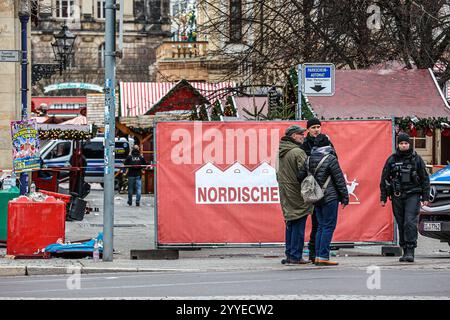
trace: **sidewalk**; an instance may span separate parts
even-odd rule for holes
[[[92,258],[78,259],[64,259],[60,258],[44,259],[13,260],[5,258],[6,248],[0,248],[0,276],[46,275],[74,273],[70,268],[80,268],[82,273],[140,272],[178,272],[233,271],[252,270],[256,271],[275,270],[322,269],[311,264],[300,266],[289,266],[281,265],[280,261],[284,256],[284,248],[226,248],[191,250],[180,250],[178,260],[130,260],[130,250],[137,250],[154,249],[154,240],[153,195],[143,195],[140,207],[128,207],[126,194],[115,194],[114,262],[93,262]],[[380,246],[362,247],[357,247],[353,249],[340,249],[334,259],[341,264],[336,268],[365,268],[374,265],[384,268],[406,269],[411,270],[417,269],[450,270],[450,256],[448,244],[431,239],[420,237],[419,244],[416,254],[416,262],[412,264],[398,263],[398,257],[382,257]],[[99,185],[93,184],[91,192],[86,199],[91,207],[98,207],[100,212],[92,212],[84,217],[84,221],[76,221],[66,222],[66,240],[71,241],[89,239],[94,237],[103,230],[103,192]]]

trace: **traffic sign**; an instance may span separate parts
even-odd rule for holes
[[[328,63],[309,63],[303,64],[302,73],[302,91],[304,95],[311,96],[330,96],[334,95],[335,91],[335,68],[334,64]]]
[[[20,60],[19,55],[20,51],[18,50],[0,50],[0,62],[19,62]]]

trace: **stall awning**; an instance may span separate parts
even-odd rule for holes
[[[151,107],[162,99],[177,83],[171,82],[120,82],[120,116],[125,117],[144,115]],[[202,82],[188,82],[212,103],[230,94],[230,89],[237,85],[233,82],[207,83]]]
[[[334,118],[404,117],[409,116],[416,116],[420,118],[437,117],[450,117],[450,109],[435,81],[433,74],[427,69],[417,69],[415,70],[336,70],[335,86],[336,90],[334,96],[316,97],[307,97],[314,112],[320,118],[329,119]]]

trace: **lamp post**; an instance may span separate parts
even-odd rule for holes
[[[28,76],[27,71],[28,63],[27,54],[28,56],[27,47],[27,28],[28,22],[30,18],[31,12],[31,5],[29,0],[20,0],[19,7],[19,17],[21,25],[21,49],[22,53],[21,68],[21,121],[27,120],[28,116],[27,108],[28,102],[27,96],[28,92]],[[22,195],[28,193],[28,175],[25,171],[20,176],[20,194]]]

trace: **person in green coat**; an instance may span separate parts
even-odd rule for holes
[[[297,179],[297,173],[303,166],[307,158],[305,151],[301,148],[304,138],[304,132],[307,130],[297,125],[293,125],[286,129],[285,134],[280,140],[277,167],[277,180],[279,185],[280,201],[285,222],[286,228],[285,232],[286,250],[285,249],[286,258],[282,260],[282,264],[304,264],[309,263],[302,258],[304,243],[305,226],[308,215],[312,214],[313,206],[305,203],[301,194],[301,186]]]

